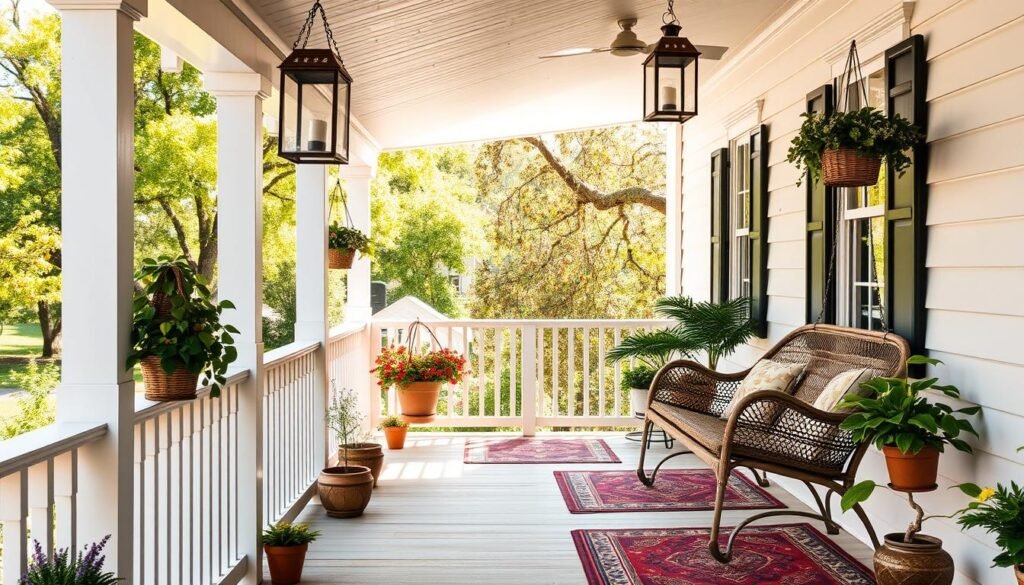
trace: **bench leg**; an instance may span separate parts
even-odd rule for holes
[[[769,487],[770,483],[767,477],[767,473],[762,473],[752,467],[746,467],[752,474],[756,482],[760,487],[765,488]]]
[[[811,493],[817,505],[826,529],[827,533],[831,535],[837,535],[840,531],[839,525],[832,519],[831,512],[831,507],[830,503],[833,490],[828,490],[823,501],[815,488],[810,482],[804,481],[805,485]]]
[[[731,560],[731,546],[727,547],[726,551],[722,551],[719,542],[719,537],[721,525],[721,519],[725,501],[726,490],[731,472],[729,467],[723,465],[724,469],[716,471],[717,481],[717,487],[713,519],[709,539],[709,553],[719,562],[725,564]]]
[[[647,476],[645,468],[645,460],[651,433],[653,426],[653,422],[645,419],[643,428],[641,432],[640,456],[636,473],[642,484],[648,487],[652,487],[654,482],[654,476],[656,472],[652,473],[650,477]]]

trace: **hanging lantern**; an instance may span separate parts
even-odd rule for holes
[[[697,72],[700,53],[687,38],[679,36],[681,29],[673,10],[674,1],[670,0],[664,17],[663,36],[656,44],[644,63],[644,120],[651,122],[676,122],[683,123],[697,115]]]
[[[278,125],[279,156],[299,164],[347,164],[349,155],[350,103],[352,78],[345,69],[320,0],[316,0],[293,46],[293,50],[279,67],[281,71],[280,102]],[[306,45],[317,13],[321,15],[328,45],[327,49],[307,49]]]

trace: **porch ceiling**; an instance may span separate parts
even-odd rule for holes
[[[665,0],[363,0],[323,0],[347,67],[354,77],[353,112],[385,150],[490,139],[636,121],[641,116],[641,57],[622,58],[604,54],[541,61],[538,57],[568,47],[605,47],[617,33],[616,19],[633,13],[639,17],[638,36],[648,42],[657,41]],[[676,7],[686,34],[696,43],[732,46],[734,51],[790,0],[677,0]],[[280,37],[289,42],[295,38],[310,6],[310,0],[249,0],[250,5]],[[701,63],[701,78],[706,78],[721,64],[708,61]],[[318,23],[309,42],[323,46],[324,34]]]

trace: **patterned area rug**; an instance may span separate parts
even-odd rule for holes
[[[875,581],[869,569],[845,553],[833,542],[808,524],[747,527],[737,539],[732,562],[724,565],[715,561],[707,550],[708,528],[577,530],[572,533],[589,585],[756,585],[776,584],[799,585],[872,585]]]
[[[696,511],[713,509],[716,491],[716,480],[712,471],[706,469],[660,470],[653,488],[644,487],[634,471],[555,471],[554,475],[570,512],[575,513],[665,511]],[[726,489],[726,509],[758,509],[785,508],[782,503],[742,474],[734,472]]]
[[[620,463],[621,461],[602,439],[553,439],[513,438],[505,439],[468,440],[465,445],[464,462],[482,464],[542,464],[565,463]]]

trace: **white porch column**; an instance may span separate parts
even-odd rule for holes
[[[666,246],[665,251],[666,289],[665,294],[670,295],[682,294],[682,233],[683,199],[682,188],[683,124],[665,124],[666,153]]]
[[[204,78],[207,90],[217,97],[218,144],[218,297],[233,302],[236,309],[225,311],[223,319],[240,330],[235,340],[239,356],[233,367],[249,369],[250,377],[239,389],[238,415],[238,435],[245,438],[238,443],[238,468],[239,552],[248,558],[244,582],[252,585],[262,580],[262,550],[260,534],[263,527],[263,421],[262,398],[263,387],[262,294],[262,194],[263,182],[262,159],[262,102],[270,93],[270,81],[255,73],[205,73]]]
[[[348,197],[347,202],[355,227],[367,235],[371,236],[370,221],[370,183],[377,169],[372,166],[350,165],[340,167],[341,176],[345,179],[345,186]],[[371,276],[369,259],[358,254],[354,264],[348,275],[348,285],[345,318],[346,322],[369,322],[372,313],[370,294],[370,286]]]
[[[130,334],[133,266],[133,116],[133,23],[147,13],[147,0],[50,0],[62,15],[62,237],[64,354],[61,386],[58,392],[58,422],[107,423],[108,435],[78,450],[78,498],[77,541],[80,545],[110,536],[106,567],[130,584],[133,578],[133,461],[134,379],[125,366]]]
[[[297,245],[296,274],[296,312],[295,341],[315,341],[321,343],[317,352],[314,393],[314,413],[325,413],[327,392],[329,388],[327,350],[329,322],[328,314],[327,239],[328,207],[328,165],[296,165],[296,190],[297,194],[296,213]],[[327,429],[323,416],[318,416],[310,423],[314,425],[314,436],[324,438],[314,443],[316,461],[326,462]]]

